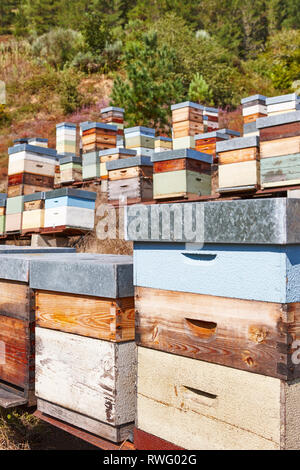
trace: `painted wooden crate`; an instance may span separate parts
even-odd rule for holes
[[[254,122],[259,118],[263,117],[267,115],[266,97],[262,95],[256,94],[258,95],[253,95],[245,98],[241,100],[242,107],[242,111],[244,122],[244,124],[248,124]]]
[[[56,148],[58,153],[64,155],[68,154],[76,156],[76,147],[77,129],[77,125],[69,122],[64,122],[56,125]]]
[[[170,353],[219,364],[290,381],[300,377],[300,367],[293,362],[293,357],[297,352],[298,346],[292,343],[300,340],[299,318],[300,314],[300,303],[288,304],[236,299],[140,287],[135,289],[136,323],[136,340],[138,345]]]
[[[161,136],[160,136],[155,139],[155,152],[160,152],[168,150],[172,150],[172,139],[167,137]]]
[[[205,107],[203,111],[203,116],[204,132],[211,132],[216,130],[219,129],[219,111],[217,108]]]
[[[116,147],[116,148],[104,150],[99,152],[100,160],[101,163],[105,163],[109,161],[114,160],[128,158],[136,156],[136,151],[131,149],[123,148]]]
[[[5,223],[6,206],[7,194],[3,193],[0,193],[0,235],[4,234],[5,232],[5,227],[6,221]]]
[[[45,200],[45,195],[44,191],[39,193],[35,193],[31,195],[24,196],[24,209],[22,217],[22,232],[24,233],[34,231],[38,231],[44,227]]]
[[[99,150],[103,150],[116,147],[117,139],[117,127],[113,125],[103,123],[93,122],[89,122],[81,124],[82,138],[82,147],[83,153],[87,153]]]
[[[8,171],[8,176],[24,173],[28,173],[43,176],[54,177],[55,171],[55,167],[57,163],[57,154],[56,150],[48,148],[43,148],[37,145],[19,144],[21,145],[16,145],[8,149],[9,158]]]
[[[112,161],[106,163],[108,174],[108,199],[111,201],[119,200],[120,197],[125,197],[129,200],[137,199],[142,201],[153,200],[153,164],[149,157],[136,156],[120,160],[120,159]]]
[[[206,450],[260,450],[300,449],[299,430],[299,381],[285,382],[278,379],[192,359],[144,348],[138,348],[137,416],[136,422],[138,428],[186,449],[195,450],[199,449]]]
[[[219,129],[221,130],[206,133],[204,134],[199,134],[195,136],[195,146],[197,151],[213,155],[215,162],[216,158],[216,143],[224,140],[228,140],[232,138],[240,136],[239,132],[228,130],[230,129]]]
[[[246,188],[259,186],[260,182],[259,149],[259,138],[255,136],[246,137],[233,139],[221,142],[217,142],[216,147],[216,151],[218,156],[219,168],[219,191],[224,191],[228,190],[233,191],[238,191],[243,190]]]
[[[294,185],[300,184],[300,153],[296,154],[288,155],[266,158],[261,160],[261,184],[263,188],[283,186]]]
[[[31,406],[35,404],[34,387],[35,359],[34,355],[35,337],[34,297],[29,285],[30,260],[39,256],[53,256],[55,252],[59,258],[62,253],[74,252],[74,249],[62,248],[33,249],[26,247],[4,247],[1,251],[0,276],[0,393],[0,406],[6,408],[24,404]]]
[[[79,157],[69,156],[67,156],[61,159],[60,160],[60,182],[63,183],[68,182],[81,181],[82,179],[82,159]]]
[[[175,150],[167,152],[155,153],[152,158],[154,165],[153,187],[154,199],[158,199],[172,197],[188,197],[192,194],[203,195],[211,193],[211,172],[212,156],[207,154],[188,149],[183,150]]]
[[[284,95],[267,98],[266,101],[268,116],[274,116],[294,112],[300,109],[300,97],[296,93]]]
[[[101,120],[106,123],[110,123],[114,124],[119,123],[123,123],[124,121],[124,114],[125,112],[124,108],[109,106],[111,107],[102,108],[100,112],[101,116]]]
[[[129,133],[125,134],[125,144],[127,149],[141,147],[147,148],[154,149],[155,143],[155,135],[151,136],[144,134],[136,132],[137,133]]]
[[[53,191],[48,191],[45,195],[45,210],[44,227],[47,228],[76,228],[84,230],[91,230],[94,226],[95,205],[96,195],[97,193],[70,188],[63,188]]]
[[[186,137],[190,136],[194,136],[197,134],[205,132],[204,124],[202,123],[195,122],[191,121],[185,121],[183,122],[173,123],[173,133],[174,139]]]
[[[100,178],[100,160],[99,151],[95,152],[89,152],[82,155],[82,176],[83,180],[87,179],[91,179]]]
[[[173,150],[188,149],[195,149],[195,140],[194,136],[187,136],[189,137],[173,138]]]
[[[75,257],[68,261],[55,263],[48,260],[39,261],[32,263],[31,286],[35,288],[36,296],[37,334],[37,364],[36,393],[39,400],[38,408],[42,411],[91,432],[117,442],[128,437],[132,429],[135,413],[135,377],[136,369],[135,360],[134,325],[133,271],[132,258],[128,256],[92,255],[91,260],[87,257],[79,261]],[[45,366],[46,356],[49,360]]]
[[[136,227],[136,214],[127,209],[127,238],[135,242],[134,250],[135,286],[174,291],[258,301],[280,303],[294,303],[300,301],[299,275],[300,269],[299,223],[300,209],[299,201],[295,199],[276,198],[271,199],[178,204],[165,204],[153,206],[145,206],[143,216],[139,222],[140,228],[137,234],[130,226]],[[159,271],[154,267],[159,265]],[[176,277],[170,274],[176,272]]]
[[[190,122],[203,123],[203,112],[205,107],[197,103],[190,102],[186,102],[178,103],[171,106],[172,116],[172,123],[184,122],[188,121]]]
[[[24,196],[11,197],[13,198],[8,197],[6,203],[6,227],[5,232],[11,232],[20,231],[22,227],[22,214],[24,207]]]

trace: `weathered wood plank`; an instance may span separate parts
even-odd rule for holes
[[[225,188],[238,187],[252,185],[258,185],[260,181],[259,174],[259,162],[255,160],[251,161],[247,161],[236,163],[232,163],[224,165],[219,165],[219,188]]]
[[[151,167],[141,167],[137,166],[135,167],[131,167],[109,171],[109,180],[113,181],[116,180],[121,180],[130,178],[143,177],[152,177],[153,173],[153,168]]]
[[[134,342],[117,343],[36,327],[36,394],[39,398],[114,426],[130,423],[135,419],[135,377],[136,371],[135,346]]]
[[[226,164],[237,163],[241,162],[257,160],[259,157],[259,151],[256,146],[251,148],[239,149],[237,150],[225,152],[220,152],[218,155],[218,161],[220,165]]]
[[[36,291],[36,321],[38,326],[48,328],[95,338],[118,342],[123,341],[134,340],[134,298],[128,298],[112,300],[94,297],[43,291]]]
[[[291,345],[292,341],[300,339],[300,304],[284,304],[243,300],[136,287],[136,341],[139,345],[163,351],[232,367],[287,380],[291,380],[300,376],[300,368],[292,364],[291,357],[294,351]]]
[[[160,437],[186,449],[280,449],[281,427],[284,423],[281,419],[281,381],[278,379],[192,359],[139,347],[138,356],[137,428]],[[291,384],[299,393],[300,383]],[[296,431],[299,446],[299,420]]]
[[[297,137],[292,137],[279,139],[275,139],[271,141],[260,142],[260,158],[268,158],[278,156],[294,154],[300,153],[300,136],[295,136]]]
[[[33,295],[30,290],[27,284],[24,283],[6,280],[0,280],[0,315],[2,315],[26,321],[32,321],[33,319],[31,315],[31,304]]]
[[[291,137],[295,137],[300,135],[300,122],[295,122],[293,123],[285,124],[276,126],[268,127],[260,129],[260,142],[262,142],[274,140],[287,138]]]
[[[29,372],[34,370],[34,323],[29,324],[23,321],[1,315],[0,318],[0,343],[2,351],[0,365],[0,380],[24,388],[28,387],[31,380]]]
[[[154,172],[157,173],[182,170],[188,170],[201,173],[211,174],[211,164],[188,158],[183,158],[179,159],[171,160],[164,161],[154,162]]]
[[[44,400],[38,399],[37,406],[39,411],[53,417],[96,435],[108,440],[119,443],[132,437],[134,423],[116,427],[83,415]]]

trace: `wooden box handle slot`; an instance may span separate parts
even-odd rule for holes
[[[213,253],[209,252],[205,253],[193,252],[183,252],[182,254],[186,257],[191,260],[198,261],[211,261],[216,259],[217,255]]]
[[[210,338],[215,335],[217,327],[217,323],[199,320],[193,319],[185,318],[185,323],[188,328],[196,335],[204,339],[206,339]]]

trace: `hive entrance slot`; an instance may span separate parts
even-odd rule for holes
[[[188,328],[195,334],[203,338],[209,338],[213,336],[216,333],[217,323],[204,321],[200,320],[185,318],[185,322]]]

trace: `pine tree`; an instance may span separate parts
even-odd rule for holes
[[[22,11],[26,19],[28,27],[28,31],[40,35],[48,31],[52,28],[58,26],[58,22],[57,18],[62,4],[60,0],[21,0],[21,5]]]
[[[181,82],[173,71],[175,70],[176,58],[174,52],[166,47],[159,47],[156,34],[152,33],[144,36],[142,42],[132,42],[128,44],[124,56],[124,60],[126,75],[125,79],[118,76],[115,81],[111,96],[111,103],[117,106],[123,106],[126,110],[126,119],[129,125],[155,125],[161,128],[167,125],[170,105],[175,102],[183,98],[183,88]]]
[[[189,99],[192,101],[202,103],[207,105],[211,104],[212,98],[212,91],[207,83],[203,77],[200,73],[196,73],[193,77],[189,87]]]
[[[20,0],[1,0],[0,3],[0,34],[6,34],[10,32],[15,18],[15,14],[18,7],[19,1]]]

